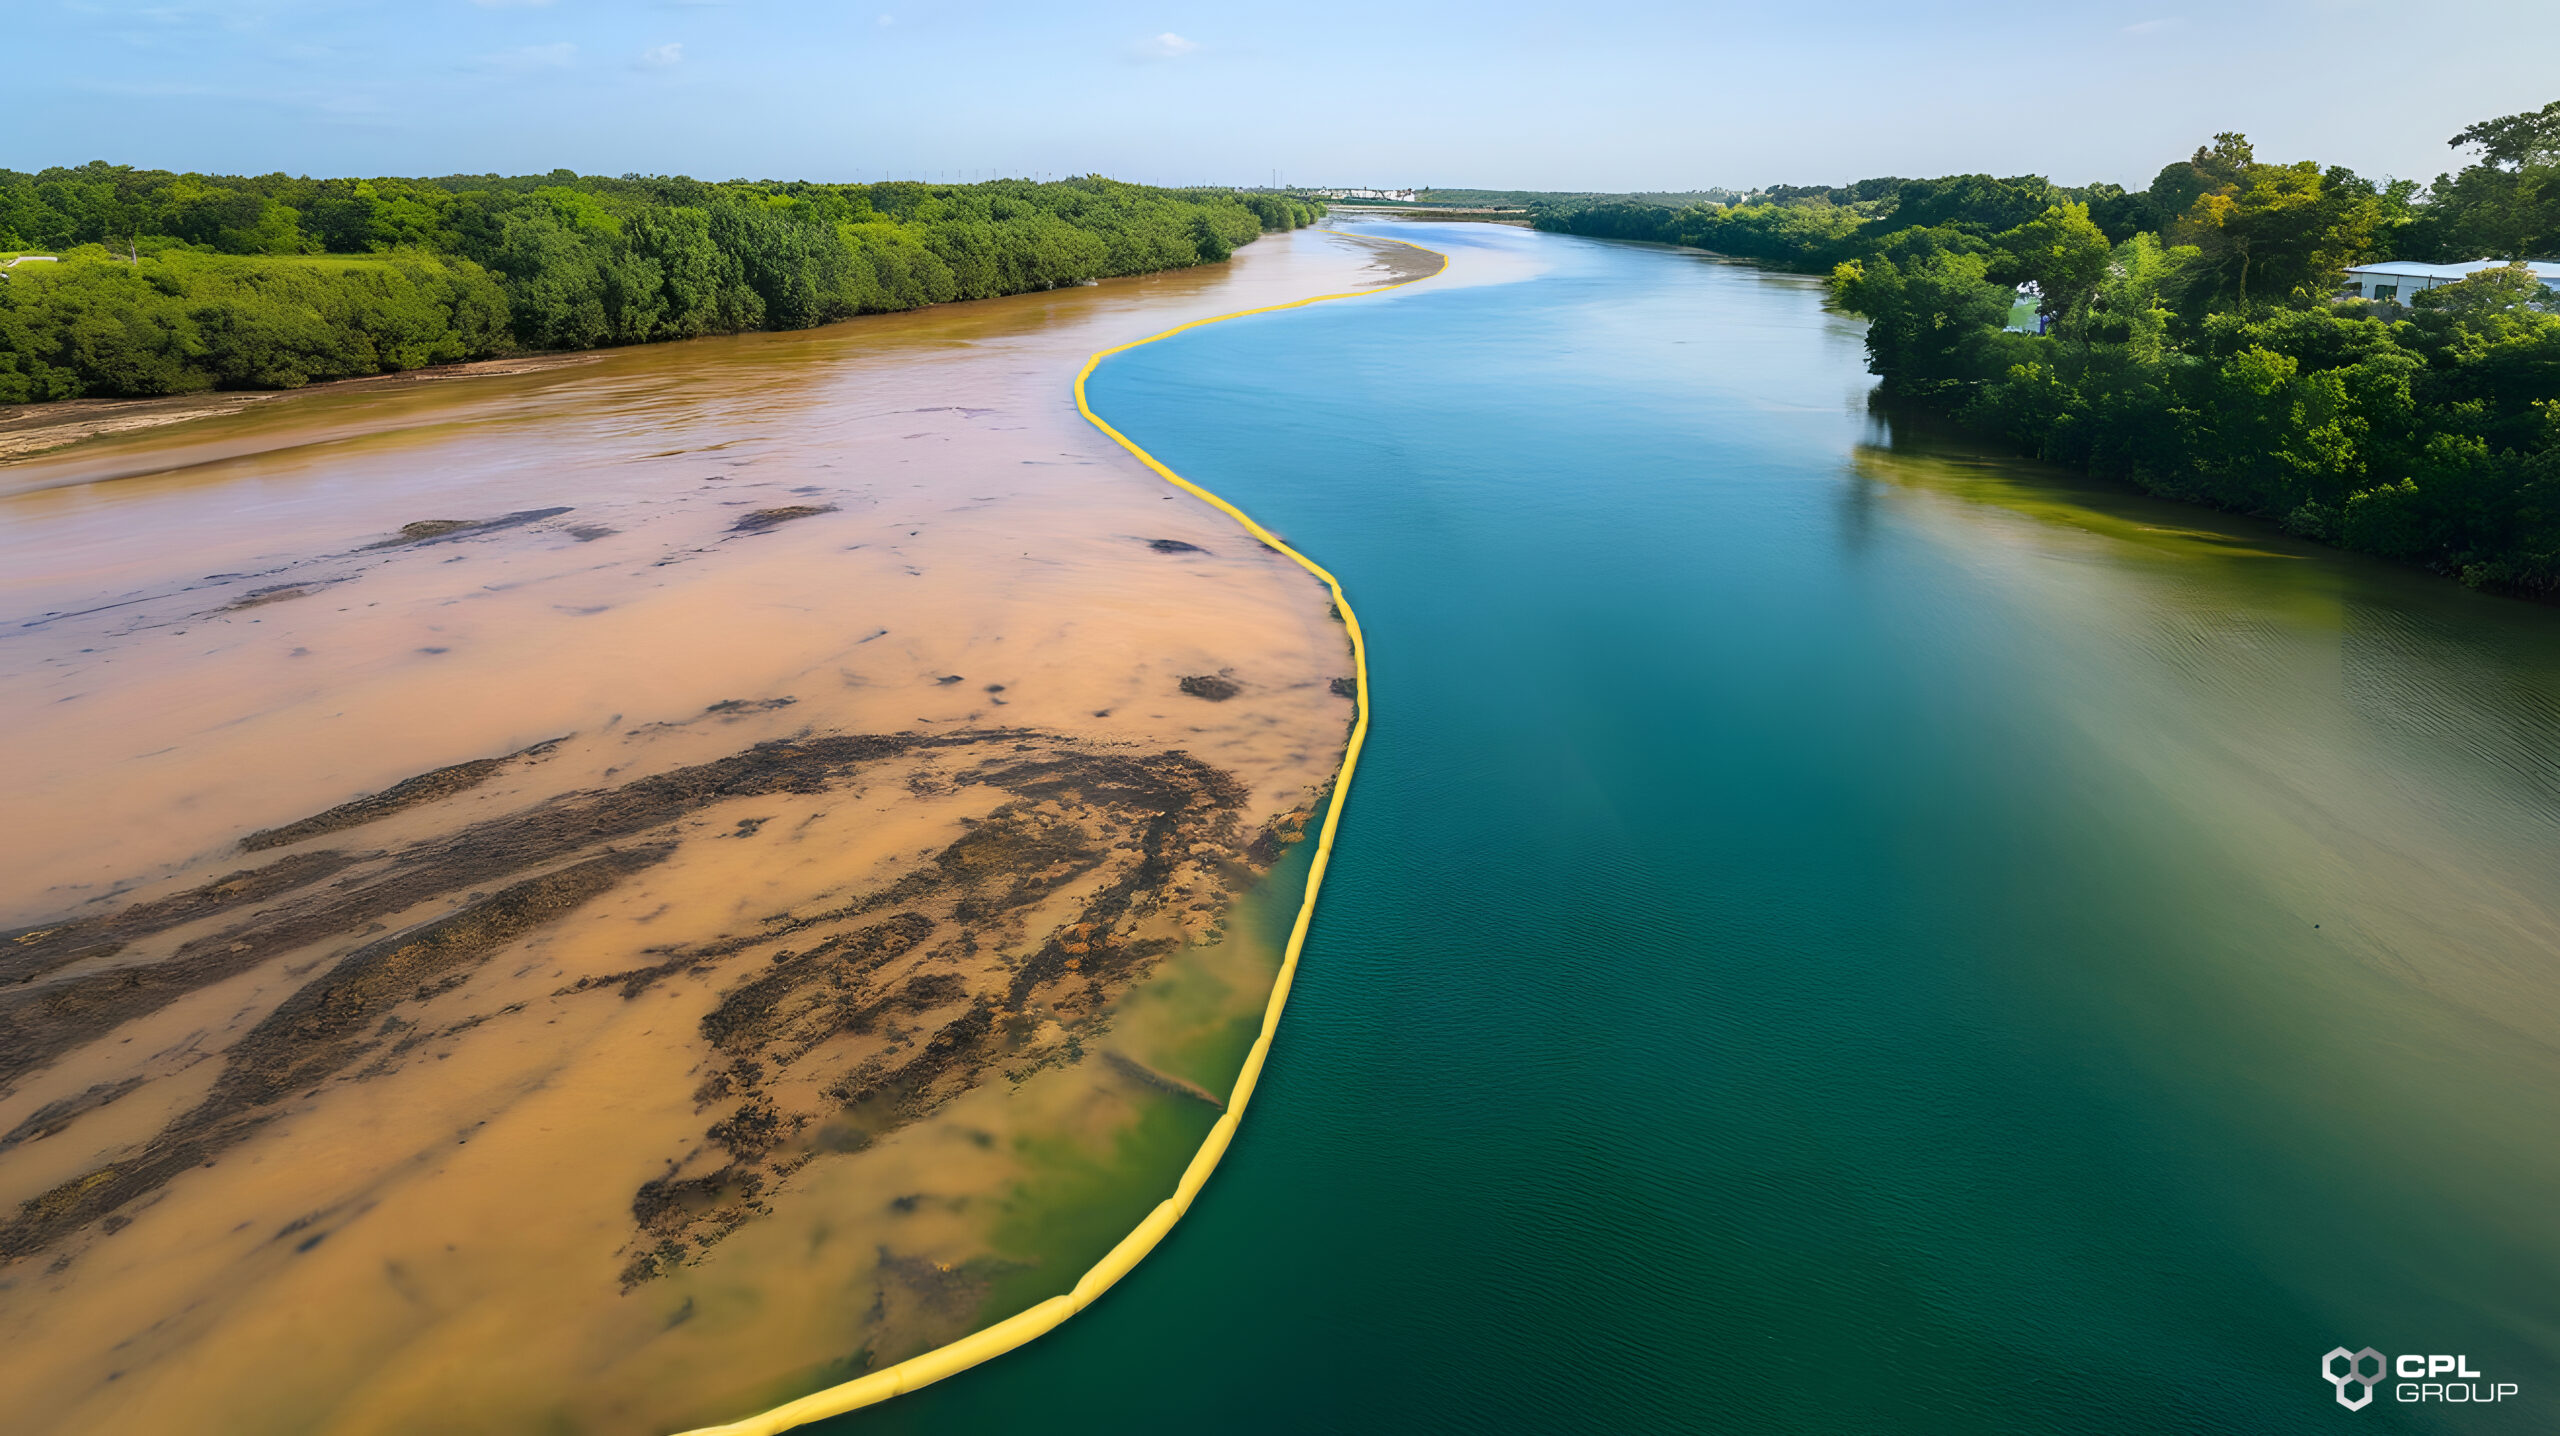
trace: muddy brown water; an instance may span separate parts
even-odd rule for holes
[[[432,382],[316,391],[89,442],[0,468],[0,764],[11,811],[0,848],[0,1405],[31,1430],[648,1432],[730,1417],[940,1342],[1072,1277],[1147,1202],[1215,1114],[1277,957],[1240,905],[1289,854],[1336,763],[1349,716],[1344,639],[1320,587],[1202,505],[1176,496],[1078,419],[1068,383],[1086,354],[1192,318],[1390,280],[1402,253],[1308,232],[1260,241],[1223,267],[831,327],[646,348]]]

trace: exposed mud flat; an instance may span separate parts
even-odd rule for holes
[[[610,354],[578,367],[263,405],[238,417],[41,459],[0,526],[0,694],[14,822],[1,836],[0,1401],[31,1429],[651,1431],[724,1418],[922,1349],[1073,1281],[1090,1242],[1060,1212],[1126,1228],[1217,1112],[1277,959],[1233,914],[1320,803],[1345,731],[1344,640],[1320,587],[1081,428],[1064,385],[1085,352],[1192,317],[1386,277],[1358,247],[1309,234],[1249,247],[1230,268],[837,327]],[[146,476],[61,485],[81,467]]]
[[[91,439],[235,415],[250,407],[287,397],[281,391],[228,391],[152,398],[76,400],[56,403],[0,406],[0,461],[18,459],[68,447]],[[588,353],[513,357],[434,366],[400,373],[332,382],[323,389],[332,392],[376,392],[387,387],[460,379],[522,375],[594,361]]]
[[[438,831],[437,811],[523,763],[629,758],[632,740],[568,737],[525,755],[417,775],[382,795],[253,836],[306,835],[280,856],[188,890],[0,936],[0,1080],[37,1104],[0,1138],[14,1212],[0,1220],[0,1301],[57,1318],[103,1295],[200,1314],[166,1344],[129,1333],[110,1348],[108,1384],[194,1347],[229,1347],[222,1319],[265,1320],[277,1291],[305,1286],[325,1244],[432,1270],[390,1216],[408,1186],[457,1186],[453,1148],[501,1152],[470,1186],[487,1222],[539,1232],[574,1187],[589,1231],[583,1302],[550,1301],[608,1319],[683,1282],[727,1238],[788,1204],[812,1164],[850,1161],[982,1087],[1126,1115],[1167,1094],[1216,1109],[1208,1088],[1159,1066],[1259,1003],[1251,981],[1234,982],[1211,1022],[1123,1045],[1117,1005],[1178,951],[1218,945],[1235,898],[1305,829],[1306,807],[1249,821],[1247,788],[1201,759],[1012,728],[932,734],[792,736]],[[822,1328],[856,1333],[842,1360],[896,1359],[977,1324],[993,1273],[1025,1270],[986,1227],[1008,1192],[928,1165],[829,1215],[838,1226],[868,1223],[874,1294]],[[637,1120],[560,1145],[528,1142],[520,1115],[595,1068],[655,1073]],[[204,1215],[235,1162],[260,1186],[289,1179],[293,1204],[216,1234]],[[765,883],[770,911],[706,903],[744,852],[797,876]],[[971,1117],[989,1175],[1009,1167],[994,1130],[1056,1140],[1055,1123],[997,1111]],[[397,814],[420,836],[375,849],[336,846]],[[880,851],[860,838],[875,823],[948,841]],[[746,1369],[712,1387],[735,1393],[789,1371]],[[233,1257],[184,1280],[207,1240]],[[772,1275],[722,1270],[723,1281],[765,1285]],[[427,1103],[441,1120],[413,1123],[406,1104]]]

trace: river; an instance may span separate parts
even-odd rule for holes
[[[1507,283],[1435,286],[1214,326],[1113,359],[1092,381],[1095,409],[1184,474],[1230,498],[1340,575],[1370,637],[1375,724],[1316,930],[1251,1121],[1183,1228],[1098,1307],[1026,1350],[833,1430],[2270,1432],[2551,1430],[2560,1367],[2560,616],[1886,423],[1868,411],[1857,324],[1825,308],[1819,284],[1688,254],[1477,225],[1380,225]],[[2350,1419],[2317,1369],[2327,1350],[2449,1354],[2519,1394],[2493,1406],[2378,1401]]]

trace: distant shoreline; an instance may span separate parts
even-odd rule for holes
[[[1505,224],[1533,228],[1528,209],[1358,202],[1329,202],[1332,211],[1356,211],[1414,219]]]

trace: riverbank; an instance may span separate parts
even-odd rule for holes
[[[0,405],[0,466],[103,437],[234,415],[248,408],[300,396],[367,391],[379,387],[531,373],[594,361],[590,353],[490,359],[439,365],[392,374],[328,381],[291,390],[239,390],[133,399],[73,399],[40,404]],[[17,491],[7,483],[5,467],[0,467],[0,493]]]
[[[1419,204],[1381,204],[1352,201],[1332,202],[1331,209],[1345,222],[1384,220],[1406,220],[1422,222],[1479,222],[1531,227],[1530,212],[1523,208],[1478,207]]]
[[[289,391],[232,391],[142,399],[71,400],[39,405],[0,406],[0,495],[162,472],[322,441],[354,439],[406,425],[410,412],[442,416],[469,397],[446,395],[417,404],[379,402],[369,397],[422,384],[544,374],[612,360],[647,346],[626,346],[575,353],[534,355],[431,367],[407,373],[328,381]],[[1432,272],[1408,245],[1374,244],[1363,281],[1379,285],[1400,283]],[[884,325],[903,316],[871,315],[836,321],[876,335],[901,333]],[[126,437],[175,425],[192,425],[181,433],[127,445]],[[1116,292],[1139,280],[1115,279],[1084,288]],[[1007,304],[1011,300],[971,300],[943,308]],[[1053,295],[1072,306],[1073,289]],[[247,415],[237,424],[202,423]]]
[[[1194,317],[1397,278],[1397,248],[1304,233],[1258,244],[1228,265],[794,332],[604,352],[577,367],[285,399],[150,433],[109,436],[16,467],[4,592],[21,619],[0,646],[22,821],[0,845],[19,975],[0,1123],[0,1198],[26,1205],[1,1234],[0,1393],[42,1422],[400,1431],[426,1421],[640,1431],[718,1420],[949,1339],[1074,1259],[1082,1235],[1041,1238],[1047,1201],[1145,1186],[1231,1078],[1278,953],[1229,914],[1303,832],[1343,743],[1348,657],[1320,586],[1084,429],[1061,380],[1091,350]]]

